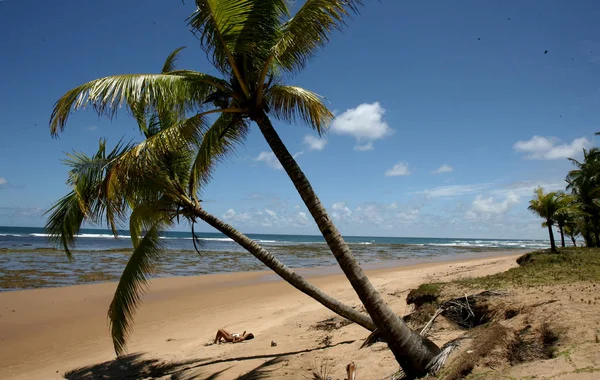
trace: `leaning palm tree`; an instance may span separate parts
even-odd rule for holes
[[[308,90],[284,84],[284,80],[302,69],[308,62],[328,41],[333,30],[341,28],[350,14],[357,10],[362,0],[307,0],[291,19],[287,2],[283,0],[196,0],[196,10],[189,18],[189,25],[198,37],[202,48],[223,78],[188,70],[175,70],[167,66],[162,74],[121,75],[102,78],[84,84],[68,92],[56,103],[50,122],[51,132],[55,135],[64,128],[70,111],[90,105],[100,114],[113,116],[120,105],[147,104],[159,111],[174,110],[180,113],[197,113],[193,116],[204,123],[204,117],[210,114],[218,114],[216,122],[207,129],[194,163],[188,186],[189,194],[195,204],[198,185],[208,180],[210,173],[204,169],[205,158],[218,152],[229,152],[231,137],[243,138],[251,122],[255,123],[296,188],[334,256],[397,360],[410,378],[425,374],[433,356],[439,353],[439,348],[410,329],[385,303],[364,273],[304,174],[272,125],[271,117],[288,122],[303,121],[319,133],[323,133],[334,116],[322,102],[322,97]]]
[[[534,198],[530,200],[528,209],[540,217],[544,219],[542,226],[547,227],[551,246],[551,252],[558,253],[554,238],[552,227],[555,223],[555,218],[557,210],[561,208],[556,192],[552,192],[544,193],[543,187],[538,187],[534,192]]]
[[[52,239],[62,246],[70,259],[75,237],[84,221],[95,225],[105,219],[117,234],[116,223],[129,214],[129,228],[134,251],[121,278],[109,311],[112,338],[117,356],[124,352],[126,339],[131,330],[133,314],[144,288],[147,274],[161,257],[160,231],[172,225],[174,220],[185,219],[192,225],[192,231],[198,217],[238,243],[290,284],[338,314],[372,331],[376,328],[369,317],[327,295],[283,264],[274,256],[248,237],[204,210],[187,196],[184,186],[189,179],[194,147],[188,144],[181,144],[177,150],[165,150],[163,126],[178,121],[171,112],[147,117],[138,105],[136,110],[140,127],[147,139],[137,145],[119,143],[111,152],[107,153],[105,140],[101,140],[97,153],[90,157],[82,153],[69,154],[66,163],[70,168],[68,184],[73,190],[52,207],[46,228]],[[171,128],[169,138],[175,137]],[[144,230],[145,236],[139,238]]]

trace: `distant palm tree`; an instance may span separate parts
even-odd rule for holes
[[[558,253],[554,238],[552,227],[555,223],[556,212],[560,209],[559,199],[556,192],[544,193],[543,187],[538,187],[534,192],[534,199],[530,200],[528,209],[545,220],[541,226],[547,227],[551,245],[551,252]]]
[[[307,0],[290,19],[286,0],[196,0],[197,10],[189,17],[189,23],[214,66],[223,75],[223,79],[203,73],[165,67],[164,74],[145,74],[112,76],[91,81],[68,92],[56,104],[50,121],[51,133],[56,134],[63,129],[71,110],[91,104],[98,113],[113,116],[121,104],[127,105],[133,110],[139,104],[151,106],[159,111],[174,110],[180,113],[198,112],[195,116],[199,129],[208,126],[206,116],[210,114],[218,114],[216,122],[207,129],[194,163],[188,186],[188,194],[195,203],[198,186],[211,176],[203,167],[206,157],[231,151],[232,142],[243,141],[251,121],[255,122],[275,155],[290,178],[316,223],[331,251],[399,363],[409,377],[425,375],[433,357],[440,353],[437,346],[413,331],[388,307],[364,273],[304,174],[272,125],[270,117],[290,122],[302,121],[321,134],[333,117],[319,95],[299,87],[284,85],[284,79],[300,71],[316,53],[328,42],[331,32],[342,27],[350,13],[355,12],[362,0]]]
[[[574,223],[567,223],[564,228],[564,231],[566,235],[570,238],[574,247],[577,247],[577,241],[576,243],[577,238],[581,233],[579,227],[576,222],[572,222]]]
[[[566,180],[567,182],[567,190],[570,190],[584,215],[584,223],[582,233],[587,246],[592,247],[600,245],[600,207],[599,203],[600,197],[600,151],[597,147],[587,150],[583,149],[584,157],[581,162],[573,158],[569,158],[576,168],[568,173]]]
[[[117,235],[117,223],[129,216],[129,228],[134,251],[122,275],[109,311],[113,341],[117,356],[124,352],[126,339],[131,330],[133,313],[144,290],[147,276],[161,257],[160,233],[181,217],[194,226],[198,217],[238,243],[290,284],[338,314],[372,331],[376,328],[369,317],[327,295],[283,264],[274,256],[248,237],[204,210],[190,199],[185,190],[196,148],[190,144],[180,143],[177,149],[165,149],[166,138],[184,141],[176,136],[178,129],[170,129],[171,135],[160,134],[170,125],[180,123],[175,113],[150,114],[139,105],[135,108],[140,130],[144,132],[146,139],[137,145],[119,143],[112,151],[107,152],[105,140],[101,140],[98,151],[91,158],[82,153],[69,154],[65,162],[70,168],[68,184],[73,190],[51,207],[46,229],[52,239],[61,245],[72,260],[71,249],[83,222],[98,224],[104,219]],[[215,163],[207,161],[205,168],[210,169]],[[172,140],[168,147],[173,148]]]
[[[558,204],[558,208],[555,213],[554,219],[559,230],[561,237],[561,245],[564,249],[565,245],[565,230],[568,226],[573,224],[575,217],[582,214],[578,208],[574,196],[561,192],[557,192],[556,196]]]

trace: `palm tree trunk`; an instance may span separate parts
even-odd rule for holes
[[[565,245],[565,241],[563,227],[562,225],[558,225],[560,234],[561,236],[561,245],[564,249]]]
[[[584,219],[585,223],[583,229],[583,234],[586,246],[589,247],[593,247],[595,246],[591,235],[591,223],[592,225],[590,218],[586,216]]]
[[[318,227],[335,258],[357,294],[400,365],[408,377],[411,378],[426,375],[429,362],[441,351],[435,344],[412,330],[390,309],[377,292],[357,262],[348,246],[327,213],[308,180],[289,152],[273,127],[268,117],[262,111],[253,117],[270,147],[292,181],[302,199],[315,221]]]
[[[547,221],[547,227],[548,229],[551,246],[551,252],[556,253],[558,253],[558,251],[555,243],[554,236],[552,228],[552,222],[549,218]]]
[[[351,321],[356,323],[372,332],[376,327],[372,320],[366,315],[357,311],[326,294],[302,277],[280,262],[277,258],[254,241],[230,225],[220,220],[197,205],[194,208],[194,214],[202,220],[239,244],[282,278],[293,286],[335,313]]]

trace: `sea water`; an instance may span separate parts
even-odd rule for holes
[[[82,229],[76,239],[76,245],[73,251],[75,261],[69,261],[64,252],[48,241],[48,236],[42,228],[16,227],[0,227],[0,291],[118,280],[132,252],[132,244],[127,231],[120,231],[119,238],[115,238],[109,230]],[[265,266],[230,239],[218,233],[197,233],[199,244],[195,250],[191,232],[168,231],[162,237],[163,255],[151,276],[158,277],[194,275],[216,273],[264,270]],[[454,256],[468,257],[483,251],[523,249],[537,249],[549,247],[549,241],[540,240],[478,239],[381,237],[346,236],[345,240],[349,243],[359,263],[370,263]],[[275,255],[285,264],[293,268],[306,268],[335,265],[335,260],[321,236],[294,235],[247,234],[253,239]]]

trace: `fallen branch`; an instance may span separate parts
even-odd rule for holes
[[[444,309],[442,308],[438,308],[432,317],[428,322],[423,328],[420,333],[421,336],[425,336],[433,324],[435,320],[439,315],[443,313]]]

